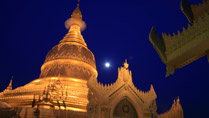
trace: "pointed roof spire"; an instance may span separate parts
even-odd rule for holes
[[[153,98],[155,98],[156,100],[157,96],[154,89],[153,85],[151,83],[150,90],[149,92],[152,94]]]
[[[12,90],[12,86],[13,76],[12,76],[9,84],[7,88],[7,90]]]
[[[178,100],[176,100],[179,105],[180,102],[179,95],[177,99]]]
[[[126,58],[124,64],[123,62],[124,68],[128,69],[129,65],[127,62],[127,60]]]

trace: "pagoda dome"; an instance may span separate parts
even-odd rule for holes
[[[59,44],[53,47],[48,53],[45,60],[45,63],[58,59],[70,59],[74,60],[81,61],[92,66],[92,67],[96,68],[94,55],[93,54],[89,49],[83,46],[71,44],[69,43],[59,43]]]
[[[93,53],[89,50],[84,40],[80,30],[83,21],[82,20],[82,15],[79,8],[79,4],[72,14],[70,20],[70,27],[68,32],[65,36],[59,43],[59,44],[53,47],[48,53],[45,59],[45,61],[41,68],[41,71],[40,78],[53,77],[58,77],[58,76],[62,77],[66,77],[82,79],[87,80],[91,77],[92,73],[97,75],[95,60]]]

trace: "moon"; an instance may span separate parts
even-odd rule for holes
[[[110,63],[108,62],[106,62],[105,65],[106,68],[109,68],[110,67]]]

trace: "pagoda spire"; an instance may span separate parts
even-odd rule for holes
[[[81,34],[81,29],[85,29],[84,26],[85,28],[85,24],[83,20],[82,19],[82,14],[79,6],[80,0],[78,0],[77,6],[76,8],[71,15],[71,18],[67,20],[66,19],[65,25],[67,29],[69,29],[68,33],[65,36],[60,42],[62,43],[66,43],[66,42],[70,43],[74,43],[74,44],[76,43],[77,45],[81,45],[85,47],[87,46],[84,40],[82,35]]]
[[[12,90],[12,84],[13,76],[12,76],[9,84],[5,90],[4,91],[4,92],[8,92],[8,91]]]
[[[74,18],[78,20],[82,20],[82,14],[79,7],[80,0],[78,0],[77,7],[76,8],[73,12],[71,16],[71,18]]]

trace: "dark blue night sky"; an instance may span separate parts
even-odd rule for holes
[[[165,79],[166,66],[161,60],[149,41],[149,32],[154,24],[158,33],[164,32],[168,33],[177,32],[177,30],[182,31],[182,26],[187,27],[188,21],[180,9],[180,0],[81,0],[80,7],[83,15],[83,19],[87,25],[87,29],[82,33],[88,47],[95,54],[97,68],[99,75],[98,80],[105,83],[110,83],[115,81],[117,77],[117,68],[121,66],[123,62],[127,59],[133,74],[133,82],[138,89],[148,91],[152,83],[158,96],[157,100],[158,112],[161,113],[169,110],[174,100],[179,96],[184,112],[185,118],[197,118],[205,117],[208,112],[209,100],[209,85],[209,66],[206,56],[200,59],[179,70],[176,70],[175,74]],[[61,40],[67,32],[64,26],[65,20],[69,18],[72,12],[76,8],[77,0],[64,0],[60,1],[56,0],[1,0],[0,3],[0,64],[0,91],[3,91],[7,86],[12,76],[14,76],[13,83],[14,88],[22,86],[39,77],[40,72],[40,68],[44,61],[47,52]],[[103,66],[106,61],[111,62],[111,67],[107,69]],[[187,0],[191,3],[197,3],[202,2],[202,0]]]

